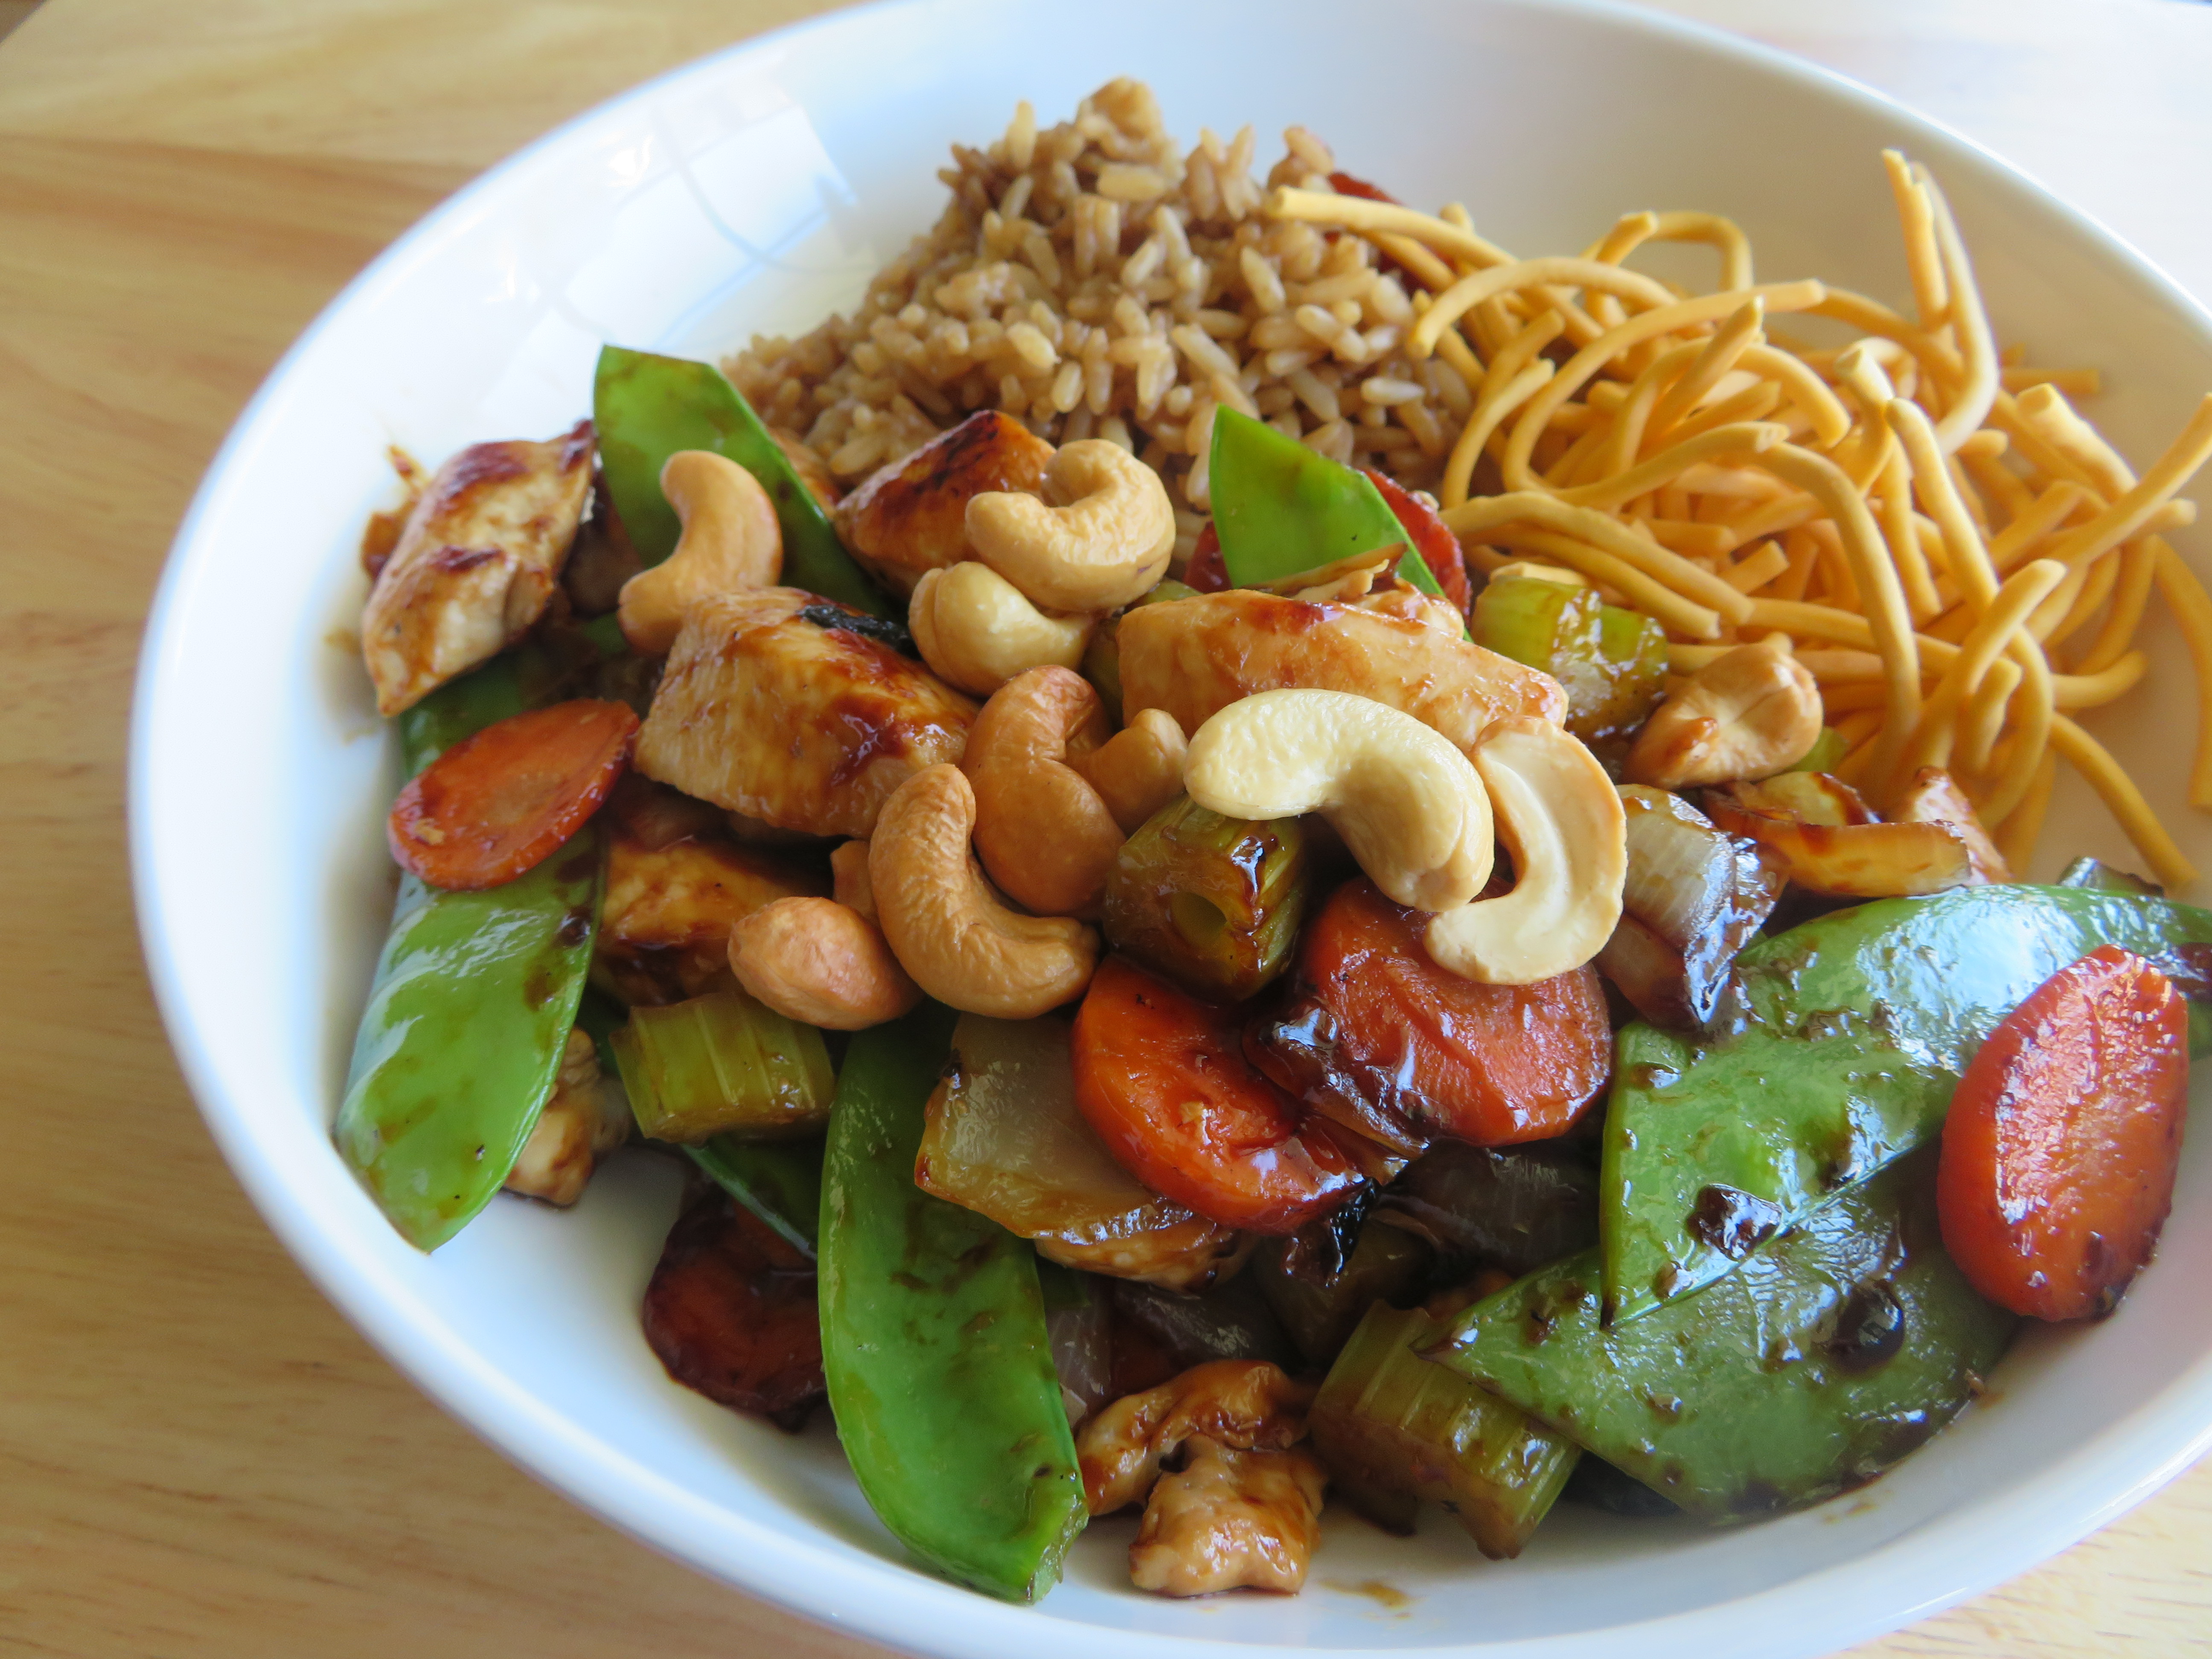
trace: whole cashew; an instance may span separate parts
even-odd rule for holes
[[[1464,905],[1482,890],[1494,858],[1491,805],[1475,768],[1456,746],[1410,714],[1353,694],[1317,690],[1285,690],[1261,693],[1227,706],[1206,721],[1190,740],[1184,770],[1185,788],[1196,804],[1232,817],[1262,820],[1319,811],[1340,836],[1363,870],[1395,901],[1413,908],[1437,912]]]
[[[1054,665],[1073,669],[1080,661],[1097,620],[1091,617],[1052,617],[1039,611],[1012,583],[985,564],[969,561],[923,573],[909,601],[908,627],[923,659],[938,676],[960,690],[986,697],[1017,675],[1040,665]]]
[[[1632,781],[1675,789],[1771,777],[1801,761],[1818,739],[1823,720],[1823,702],[1813,674],[1777,641],[1771,638],[1728,651],[1695,674],[1652,714],[1626,757],[1623,774]]]
[[[747,914],[732,926],[728,950],[731,969],[744,989],[766,1006],[795,1021],[832,1030],[855,1030],[896,1018],[914,1008],[922,994],[900,965],[875,924],[844,904],[816,896],[780,899]]]
[[[1188,745],[1178,722],[1163,709],[1149,708],[1137,712],[1121,732],[1090,754],[1071,756],[1069,763],[1091,783],[1124,834],[1131,834],[1182,793],[1182,776]]]
[[[971,727],[960,766],[974,790],[975,848],[993,880],[1018,902],[1038,915],[1095,917],[1124,836],[1105,802],[1071,762],[1072,754],[1097,749],[1107,726],[1098,694],[1081,676],[1065,667],[1044,666],[1023,673],[994,692]]]
[[[1620,920],[1626,866],[1626,821],[1620,797],[1598,762],[1579,741],[1549,722],[1515,716],[1494,725],[1477,745],[1473,762],[1489,793],[1501,834],[1513,856],[1517,880],[1507,894],[1448,909],[1429,923],[1425,939],[1431,958],[1449,971],[1484,984],[1531,984],[1587,963],[1610,939]]]
[[[885,802],[869,845],[870,874],[884,933],[902,965],[927,994],[963,1012],[1007,1018],[1034,1018],[1076,998],[1089,983],[1099,951],[1095,931],[1070,918],[1023,915],[1001,904],[968,850],[975,817],[975,796],[957,767],[939,763],[912,775]]]
[[[842,842],[830,854],[834,897],[837,902],[852,909],[872,923],[878,920],[868,872],[868,843],[864,839]]]
[[[661,489],[684,527],[677,546],[666,561],[626,580],[619,592],[619,624],[632,649],[648,655],[665,654],[674,644],[685,611],[693,601],[706,595],[776,585],[783,562],[781,531],[774,505],[763,487],[742,466],[712,451],[680,451],[670,456],[660,474]]]
[[[1164,484],[1152,469],[1110,441],[1081,440],[1060,447],[1045,471],[1043,497],[1010,492],[989,492],[970,498],[965,510],[966,537],[977,556],[1041,607],[1067,612],[1103,612],[1129,603],[1157,583],[1164,572],[1176,536],[1174,513]]]

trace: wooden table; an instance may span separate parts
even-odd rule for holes
[[[447,191],[556,121],[674,63],[822,8],[807,0],[50,0],[0,50],[0,1651],[62,1655],[576,1656],[857,1656],[875,1650],[744,1599],[631,1544],[498,1460],[391,1370],[313,1291],[239,1195],[182,1088],[144,985],[126,883],[122,797],[125,721],[143,615],[174,526],[224,430],[283,347],[349,276]],[[2022,161],[2212,299],[2212,221],[2200,210],[2212,145],[2212,8],[2158,0],[1668,0],[1671,9],[1770,40],[1894,91]],[[2212,1650],[2212,1466],[2203,1467],[2100,1535],[1984,1598],[1861,1651],[1881,1655],[2142,1656]],[[0,0],[0,28],[30,9]]]

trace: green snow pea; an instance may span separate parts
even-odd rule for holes
[[[927,1564],[960,1583],[1011,1601],[1034,1601],[1056,1582],[1063,1553],[1088,1519],[1073,1443],[1050,1352],[1034,1250],[989,1219],[922,1192],[913,1181],[926,1102],[949,1054],[954,1014],[927,1002],[903,1019],[855,1034],[846,1058],[829,1129],[822,1201],[819,1284],[825,1375],[841,1438],[862,1492],[890,1532]]]
[[[1967,1404],[2002,1353],[2017,1322],[1976,1294],[1942,1248],[1933,1197],[1933,1152],[1895,1164],[1749,1255],[1732,1275],[1633,1323],[1601,1324],[1597,1251],[1584,1251],[1533,1273],[1467,1310],[1449,1338],[1426,1355],[1526,1412],[1706,1521],[1725,1522],[1802,1505],[1866,1482],[1923,1443]]]
[[[403,876],[391,927],[361,1022],[334,1135],[340,1152],[404,1238],[430,1251],[459,1232],[501,1188],[553,1087],[568,1033],[574,1023],[595,938],[604,860],[600,831],[590,824],[550,857],[515,880],[483,891],[444,891]],[[398,720],[404,762],[410,777],[455,742],[490,724],[562,695],[608,641],[603,629],[526,642],[431,694]]]
[[[1829,915],[1753,945],[1737,958],[1746,1018],[1734,1031],[1688,1042],[1639,1023],[1622,1029],[1604,1133],[1600,1224],[1607,1317],[1627,1322],[1731,1273],[1750,1248],[1814,1212],[1843,1189],[1937,1135],[1962,1069],[1994,1027],[2051,975],[2100,945],[2114,944],[2166,966],[2186,993],[2206,989],[2203,946],[2212,940],[2212,913],[2154,898],[2094,890],[2008,884],[1961,889],[1928,898],[1887,900]]]
[[[816,1257],[824,1147],[820,1138],[791,1142],[753,1141],[725,1135],[684,1149],[697,1166],[733,1198],[811,1259]]]
[[[1422,591],[1440,597],[1443,590],[1371,479],[1233,410],[1224,406],[1216,414],[1209,460],[1209,490],[1224,564],[1232,584],[1244,586],[1273,581],[1395,543],[1406,544],[1397,573]]]
[[[645,565],[657,565],[673,551],[682,526],[659,486],[660,471],[670,454],[693,449],[719,453],[744,468],[767,489],[779,518],[783,544],[782,582],[877,617],[895,617],[896,608],[845,551],[830,522],[750,405],[714,365],[608,346],[601,350],[594,379],[594,421],[603,470],[624,529]]]

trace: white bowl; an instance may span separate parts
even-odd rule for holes
[[[2105,428],[2138,461],[2156,452],[2212,380],[2212,327],[2202,310],[2121,244],[1967,143],[1849,83],[1735,40],[1626,10],[1504,0],[1408,0],[1365,15],[1322,0],[1126,0],[1111,9],[1013,0],[919,0],[843,14],[744,45],[649,84],[562,128],[466,188],[396,243],[307,331],[239,420],[181,529],[149,628],[139,687],[131,775],[137,890],[148,954],[169,1030],[215,1136],[270,1223],[329,1297],[419,1385],[518,1462],[635,1536],[757,1594],[881,1641],[945,1656],[1194,1655],[1212,1644],[1528,1655],[1808,1655],[1859,1641],[1994,1583],[2112,1518],[2212,1443],[2212,1337],[2196,1292],[2212,1275],[2212,1137],[2195,1137],[2159,1262],[2105,1325],[2027,1337],[1998,1374],[1998,1395],[1871,1489],[1808,1513],[1724,1533],[1560,1510],[1518,1563],[1486,1564],[1443,1517],[1400,1542],[1334,1509],[1304,1595],[1166,1602],[1127,1587],[1127,1521],[1097,1525],[1038,1608],[998,1605],[912,1568],[863,1504],[825,1427],[794,1441],[672,1385],[640,1339],[635,1312],[676,1194],[673,1170],[651,1158],[618,1159],[570,1214],[503,1200],[434,1258],[403,1245],[334,1155],[328,1132],[392,890],[380,826],[395,769],[348,635],[365,588],[354,556],[364,515],[392,499],[386,444],[433,460],[471,440],[556,432],[583,413],[601,340],[713,356],[761,330],[796,331],[856,297],[868,273],[938,215],[945,146],[989,139],[1025,96],[1049,122],[1115,73],[1149,79],[1179,137],[1256,124],[1265,166],[1283,126],[1304,121],[1335,143],[1343,165],[1419,203],[1467,200],[1490,235],[1530,252],[1578,248],[1625,210],[1683,205],[1729,212],[1753,233],[1763,276],[1828,276],[1902,304],[1906,284],[1877,149],[1899,143],[1937,169],[1958,208],[2001,331],[2045,362],[2103,365]],[[2097,721],[2198,859],[2212,863],[2212,838],[2181,800],[2194,714],[2185,664],[2161,623],[2150,681]],[[2118,832],[2078,790],[2062,798],[2046,845],[2131,860]]]

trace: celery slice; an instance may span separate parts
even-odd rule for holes
[[[1447,1328],[1417,1310],[1400,1310],[1380,1303],[1371,1306],[1330,1370],[1310,1415],[1314,1443],[1339,1485],[1379,1522],[1410,1531],[1414,1500],[1436,1500],[1455,1514],[1485,1554],[1495,1559],[1516,1556],[1564,1487],[1580,1455],[1578,1448],[1519,1409],[1413,1351],[1443,1336]]]
[[[650,1139],[693,1144],[725,1133],[749,1139],[792,1139],[818,1131],[826,1121],[836,1079],[820,1031],[789,1020],[734,987],[667,1006],[633,1008],[629,1022],[610,1038],[641,1131]]]

